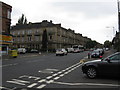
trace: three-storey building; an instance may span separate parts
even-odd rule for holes
[[[51,22],[53,21],[48,22],[47,20],[43,20],[42,22],[38,23],[34,23],[24,24],[22,25],[18,24],[14,26],[13,25],[11,29],[11,33],[14,37],[13,39],[14,41],[13,46],[19,48],[19,47],[23,47],[31,49],[36,49],[40,50],[42,46],[42,36],[45,29],[47,31],[48,41],[48,50],[53,50],[59,48],[67,48],[72,46],[73,45],[78,45],[82,44],[83,46],[84,42],[84,36],[83,38],[82,34],[77,34],[73,31],[75,30],[67,29],[64,28],[60,25],[62,24],[55,24]]]
[[[11,17],[12,6],[9,5],[0,1],[0,56],[1,54],[4,55],[8,55],[8,52],[10,44],[12,44],[12,36],[10,35],[10,31]]]

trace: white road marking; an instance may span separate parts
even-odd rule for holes
[[[56,73],[59,74],[63,72],[61,72]]]
[[[72,67],[76,66],[77,65],[81,63],[79,61],[78,63],[71,66]]]
[[[28,56],[20,56],[20,58],[26,57],[24,58],[29,57],[39,56],[37,55],[32,55]]]
[[[32,79],[36,80],[39,80],[40,78],[41,77],[29,76],[30,79],[34,78]]]
[[[12,90],[12,89],[5,87],[1,87],[0,85],[0,89],[1,89],[5,90],[3,89],[8,90]]]
[[[47,84],[43,84],[39,86],[38,85],[37,89],[40,89],[45,87],[46,85]]]
[[[61,74],[60,77],[63,77],[64,75],[65,74]]]
[[[72,68],[75,66],[77,66],[79,64],[82,65],[79,63],[78,63],[76,64],[75,64],[61,71],[62,72],[63,72]]]
[[[54,76],[50,76],[46,77],[46,79],[49,79],[53,77]]]
[[[73,71],[71,70],[67,71],[69,72]]]
[[[66,74],[68,74],[68,72],[63,73]]]
[[[12,83],[20,85],[26,85],[26,84],[15,81],[7,81],[5,82]]]
[[[63,73],[65,70],[62,70]]]
[[[54,71],[58,71],[58,69],[47,69],[45,70]]]
[[[61,77],[55,77],[54,80],[56,80],[60,78]]]
[[[28,86],[26,87],[31,88],[37,85],[37,83],[34,83]]]
[[[70,69],[73,71],[74,69],[75,68]]]
[[[20,78],[28,78],[36,80],[39,80],[41,78],[39,77],[32,76],[24,75],[19,77]]]
[[[55,76],[59,74],[54,74],[51,76]]]
[[[13,64],[9,64],[0,66],[1,67],[13,66],[17,65],[19,63],[15,63]]]
[[[12,79],[12,80],[23,83],[31,83],[29,81],[25,81],[16,79]]]
[[[34,80],[39,80],[37,83],[34,83],[26,87],[31,88],[35,86],[38,85],[38,84],[39,83],[45,82],[47,83],[45,84],[43,84],[37,87],[38,89],[43,88],[48,84],[53,83],[54,83],[54,80],[57,80],[65,75],[69,73],[73,70],[74,70],[83,64],[77,63],[69,67],[64,70],[62,70],[56,73],[51,76],[46,77],[46,79],[41,79],[40,81],[39,79],[41,78],[39,77],[29,76],[25,75],[18,77],[21,78],[31,78],[29,79],[33,78]],[[31,83],[29,81],[25,81],[16,79],[11,79],[15,81],[7,81],[8,83],[12,83],[20,85],[26,85],[26,83]],[[50,71],[58,71],[58,69],[46,69],[42,71],[38,71],[38,72],[47,73],[54,73]],[[15,64],[10,64],[6,66],[17,65],[17,64],[16,62]],[[56,77],[52,79],[51,78],[54,76],[56,76]],[[52,80],[47,81],[47,79],[50,79]],[[58,74],[60,76],[57,76]],[[77,85],[77,84],[78,83],[74,84]],[[65,82],[64,84],[66,84]],[[64,74],[61,74],[62,73]]]
[[[55,82],[53,81],[55,80],[50,80],[45,82],[48,84]]]
[[[46,82],[46,79],[41,79],[43,80],[38,81],[39,83],[44,82]]]
[[[44,73],[54,73],[50,71],[45,70],[47,71],[43,70],[45,71],[39,71],[37,72]]]
[[[24,76],[20,76],[19,78],[29,77],[26,75],[22,75]]]
[[[67,70],[69,70],[69,68],[64,69]]]
[[[56,71],[58,71],[58,69],[43,69],[45,70],[40,70],[37,72],[44,73],[51,73],[51,74],[55,72]]]
[[[95,86],[116,86],[116,87],[120,86],[120,85],[114,84],[105,84],[101,83],[103,84],[99,83],[71,83],[59,82],[52,82],[56,84],[71,85],[75,85],[73,86],[78,85],[78,86],[81,85],[88,85],[92,86],[90,85]]]

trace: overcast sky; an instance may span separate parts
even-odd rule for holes
[[[12,6],[12,25],[15,25],[20,17],[21,17],[22,13],[26,16],[28,21],[31,22],[41,22],[42,20],[46,20],[50,21],[51,20],[56,24],[61,23],[62,27],[67,28],[65,29],[71,28],[69,29],[75,30],[76,34],[77,33],[83,34],[82,35],[97,41],[101,43],[104,43],[105,40],[109,40],[111,41],[113,37],[114,34],[115,36],[115,31],[118,31],[118,19],[117,4],[117,0],[1,0],[4,2]],[[110,28],[105,28],[108,27]],[[114,26],[114,31],[113,29]]]

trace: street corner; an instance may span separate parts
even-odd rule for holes
[[[82,64],[86,62],[86,60],[85,59],[81,59],[80,62]]]
[[[88,59],[89,58],[84,58],[80,60],[80,62],[81,64],[89,61],[96,60],[92,58]]]

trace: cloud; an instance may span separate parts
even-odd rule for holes
[[[103,15],[113,14],[116,13],[115,4],[110,2],[56,2],[52,3],[53,5],[54,6],[60,8],[64,11],[68,12],[77,13],[81,12],[85,13],[86,16],[89,17],[95,18],[96,17]]]
[[[28,21],[33,22],[40,22],[43,20],[52,20],[54,24],[55,23],[61,23],[62,27],[66,28],[70,28],[74,30],[75,30],[75,32],[83,34],[83,35],[98,41],[98,42],[102,43],[107,39],[111,40],[111,38],[109,38],[113,35],[112,29],[106,29],[105,27],[109,26],[112,27],[114,26],[117,30],[117,2],[113,0],[16,0],[2,0],[11,5],[12,5],[13,9],[12,14],[12,25],[16,24],[19,18],[22,14],[23,13],[27,17]],[[110,36],[110,37],[106,37],[109,36]]]

